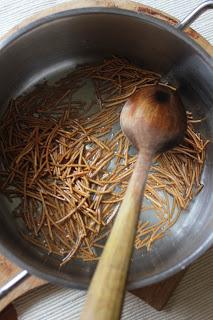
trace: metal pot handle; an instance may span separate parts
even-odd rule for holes
[[[4,285],[0,288],[0,299],[4,298],[5,296],[17,286],[29,276],[29,275],[28,271],[24,270],[23,270],[14,277],[11,279]]]
[[[176,28],[179,30],[183,30],[185,29],[192,23],[202,14],[209,9],[213,9],[213,0],[209,0],[202,3],[198,6],[189,14],[180,22],[176,25]]]

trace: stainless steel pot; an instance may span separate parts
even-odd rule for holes
[[[208,1],[195,10],[192,14],[179,24],[173,26],[143,13],[117,8],[114,1],[114,7],[101,6],[99,0],[99,7],[93,7],[61,11],[41,18],[32,22],[0,41],[0,105],[3,106],[10,97],[22,92],[45,76],[60,73],[69,68],[82,63],[101,60],[112,55],[124,57],[138,65],[168,75],[169,80],[179,87],[180,94],[186,106],[190,108],[195,116],[207,119],[198,128],[206,138],[213,140],[213,63],[210,55],[186,34],[182,31],[198,15],[207,8],[213,7],[213,1]],[[183,213],[171,231],[165,238],[155,244],[151,252],[135,255],[131,265],[128,282],[128,287],[132,289],[152,284],[168,277],[187,266],[209,248],[213,241],[213,218],[212,214],[213,200],[212,194],[213,186],[213,144],[209,143],[206,161],[202,179],[205,186],[202,191],[193,202],[187,212]],[[1,194],[0,219],[0,249],[2,253],[25,270],[0,291],[1,296],[30,273],[61,285],[79,288],[86,288],[92,276],[96,263],[83,263],[76,260],[59,270],[57,257],[49,256],[22,239],[17,232],[17,227],[5,198]]]

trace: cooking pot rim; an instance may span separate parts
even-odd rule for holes
[[[0,55],[1,57],[1,52],[18,39],[29,32],[43,25],[53,21],[73,16],[92,14],[110,14],[128,16],[152,24],[156,25],[161,29],[166,29],[186,43],[188,45],[193,47],[196,51],[209,66],[213,69],[213,61],[210,55],[192,39],[184,32],[177,29],[173,26],[159,19],[140,12],[139,13],[129,10],[118,8],[92,7],[86,8],[70,9],[51,14],[36,20],[32,22],[10,35],[0,39]],[[0,239],[0,251],[8,258],[22,268],[27,270],[31,273],[50,282],[74,288],[86,289],[89,283],[81,283],[71,276],[69,276],[69,279],[61,278],[55,275],[50,271],[44,274],[44,272],[39,269],[39,264],[35,267],[28,264],[26,260],[21,259],[19,254],[16,253],[15,250],[7,249],[7,245]],[[128,285],[128,289],[134,289],[149,285],[163,280],[171,276],[177,272],[184,269],[209,248],[213,242],[213,234],[211,234],[193,253],[179,263],[173,265],[167,270],[159,273],[147,278],[145,278],[140,281],[133,281]]]
[[[7,249],[7,246],[0,242],[0,252],[7,258],[24,270],[26,270],[32,275],[36,276],[49,282],[64,286],[79,289],[87,289],[89,284],[89,280],[86,284],[77,280],[73,276],[69,275],[69,277],[65,277],[63,278],[55,275],[48,270],[48,273],[44,273],[44,271],[40,270],[39,264],[35,267],[26,262],[22,259],[19,256],[14,250]],[[212,246],[213,242],[213,234],[211,234],[201,246],[189,256],[177,264],[173,264],[170,268],[165,271],[159,273],[152,276],[150,276],[139,281],[132,281],[131,283],[127,283],[127,289],[130,290],[136,289],[151,285],[162,281],[185,269],[187,267],[204,253]]]
[[[45,16],[37,19],[9,35],[2,38],[0,38],[0,54],[1,50],[5,49],[16,40],[25,34],[45,24],[61,19],[73,16],[87,15],[92,14],[110,14],[127,16],[141,20],[151,24],[157,25],[160,29],[166,29],[174,35],[178,37],[188,45],[192,46],[203,59],[209,64],[213,67],[213,60],[210,54],[206,51],[194,40],[185,32],[178,29],[174,26],[165,21],[142,12],[137,12],[121,8],[91,7],[87,7],[85,8],[69,9],[51,14]]]

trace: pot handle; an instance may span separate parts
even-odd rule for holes
[[[213,9],[213,0],[209,0],[202,3],[197,7],[189,14],[180,22],[176,25],[176,28],[179,30],[183,30],[185,29],[192,23],[202,14],[209,9]]]
[[[11,279],[5,284],[0,288],[0,299],[4,298],[5,296],[17,286],[29,276],[29,275],[28,271],[24,270],[23,270],[14,277]]]

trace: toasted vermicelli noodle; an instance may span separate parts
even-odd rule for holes
[[[22,220],[25,226],[21,228],[22,236],[35,245],[62,257],[62,266],[74,257],[89,261],[98,259],[97,249],[103,248],[103,241],[107,237],[123,197],[136,160],[135,150],[120,130],[119,117],[122,106],[135,91],[144,86],[158,83],[161,75],[133,66],[123,59],[115,57],[96,66],[84,66],[76,69],[67,76],[54,84],[42,83],[26,94],[15,99],[10,102],[0,124],[0,145],[1,159],[0,168],[1,190],[10,200],[19,197],[20,201],[13,212],[17,218]],[[182,210],[187,208],[191,200],[203,188],[200,180],[205,158],[205,148],[208,142],[203,140],[200,135],[194,131],[193,124],[201,120],[193,120],[192,114],[187,111],[188,123],[187,131],[183,143],[177,147],[156,157],[150,170],[145,191],[145,199],[134,245],[137,249],[145,247],[149,250],[154,241],[163,237],[165,233],[177,220]],[[89,102],[84,100],[84,90],[89,87],[95,93]],[[151,222],[149,215],[153,217]]]

